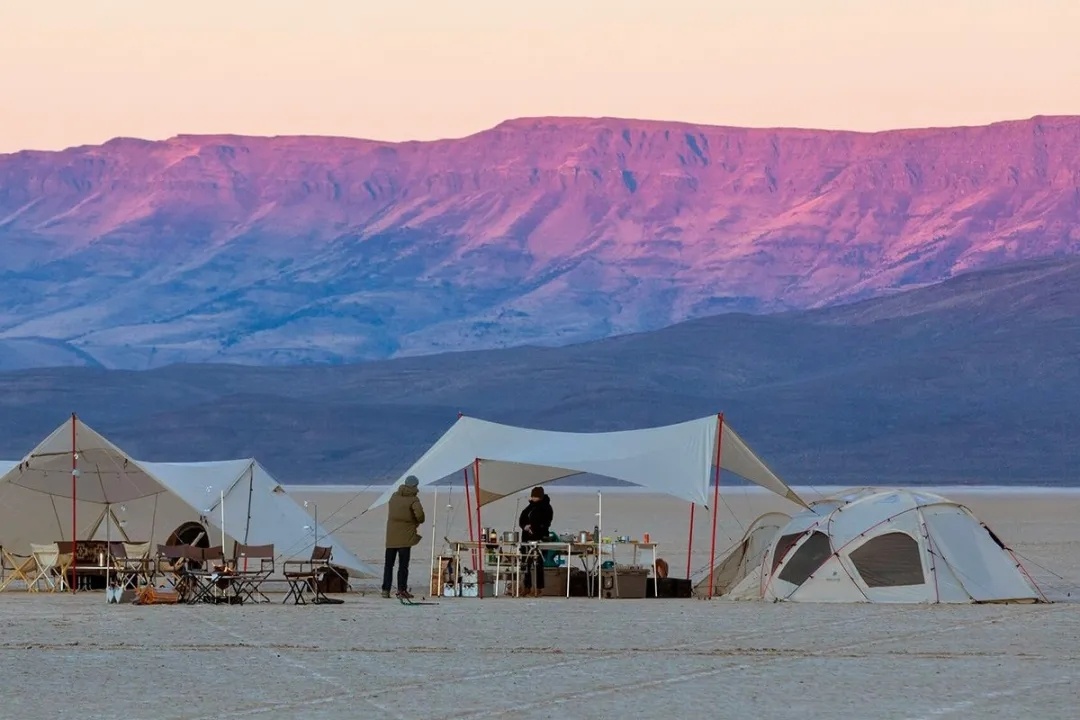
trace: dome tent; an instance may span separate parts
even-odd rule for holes
[[[789,515],[779,512],[767,512],[754,520],[748,527],[740,541],[730,548],[726,556],[716,565],[712,574],[713,582],[713,595],[718,597],[731,596],[736,588],[746,585],[745,579],[752,575],[759,578],[758,571],[762,564],[764,557],[771,547],[777,535],[791,519]],[[693,588],[693,596],[698,597],[707,597],[710,574],[706,574]],[[754,580],[753,584],[755,591],[759,584]]]
[[[776,601],[906,603],[1031,602],[1047,601],[1011,552],[968,508],[936,494],[914,490],[865,488],[812,504],[809,509],[795,515],[778,534],[762,565],[761,598]]]

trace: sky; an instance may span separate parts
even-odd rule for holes
[[[183,133],[320,134],[391,140],[461,137],[522,116],[611,116],[724,125],[809,127],[862,130],[974,124],[1043,115],[1080,114],[1080,0],[363,0],[0,0],[0,152],[60,148],[126,136],[160,139]]]

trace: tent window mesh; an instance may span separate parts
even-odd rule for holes
[[[781,536],[777,542],[773,556],[772,563],[771,574],[775,573],[777,568],[793,546],[806,533],[798,533]]]
[[[828,537],[820,531],[814,531],[810,536],[791,556],[785,564],[779,575],[780,579],[798,586],[802,584],[815,572],[819,569],[832,554],[831,544]]]
[[[913,537],[905,533],[891,532],[871,539],[850,554],[853,564],[868,587],[891,587],[924,584],[924,579],[921,558],[917,542]]]

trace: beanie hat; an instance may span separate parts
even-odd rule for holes
[[[543,499],[545,495],[544,489],[540,486],[536,486],[531,490],[530,497],[539,499]]]
[[[408,487],[418,487],[419,481],[417,477],[413,475],[410,475],[405,478],[404,485]]]

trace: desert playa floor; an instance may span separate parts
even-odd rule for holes
[[[1021,606],[933,606],[809,605],[687,600],[443,599],[438,606],[406,607],[371,594],[350,594],[341,606],[106,606],[100,593],[52,596],[0,593],[0,718],[518,718],[595,718],[679,716],[758,718],[1076,718],[1080,667],[1080,606],[1072,601],[1080,584],[1080,494],[950,494],[968,505],[1021,554],[1039,563],[1033,573],[1057,604]],[[628,495],[604,500],[606,524],[632,535],[645,531],[672,545],[671,567],[685,569],[686,506],[657,498]],[[756,514],[785,505],[756,493],[728,496],[721,546]],[[382,518],[370,513],[343,529],[337,538],[360,550],[373,541],[363,558],[378,558]],[[595,513],[595,495],[553,492],[557,514],[575,527]],[[413,569],[413,586],[424,584],[429,554],[419,551]],[[326,515],[340,494],[310,493]]]

